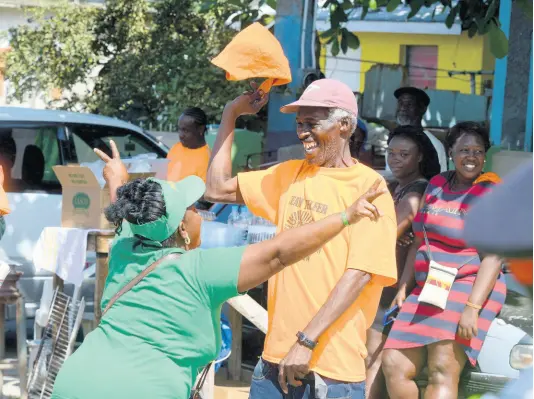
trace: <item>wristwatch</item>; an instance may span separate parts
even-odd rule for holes
[[[310,339],[302,332],[298,331],[297,335],[296,333],[297,339],[297,343],[311,350],[312,350],[317,346],[317,342]]]

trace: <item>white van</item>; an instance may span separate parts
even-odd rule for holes
[[[35,271],[32,260],[33,248],[45,226],[59,226],[61,218],[61,187],[52,169],[56,165],[89,162],[98,160],[92,148],[99,148],[110,154],[108,144],[110,139],[114,140],[123,158],[130,157],[146,153],[156,153],[159,158],[165,158],[169,148],[135,125],[117,119],[89,114],[50,110],[39,110],[11,107],[0,107],[0,161],[6,175],[5,187],[12,210],[5,218],[6,225],[5,232],[0,242],[0,259],[16,265],[16,269],[23,272],[19,285],[26,302],[26,313],[30,324],[39,305],[44,280],[52,277],[49,273]],[[92,311],[94,284],[86,284],[82,289],[82,294],[88,302],[88,311]],[[7,310],[7,320],[14,319],[15,312],[13,308]],[[9,322],[5,325],[7,331],[13,330],[14,323]]]

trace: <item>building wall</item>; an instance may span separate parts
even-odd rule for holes
[[[381,33],[363,33],[359,35],[362,49],[362,60],[398,64],[402,64],[403,53],[402,46],[427,46],[434,45],[438,46],[438,64],[437,68],[441,70],[436,72],[436,89],[458,91],[468,94],[470,93],[470,79],[468,75],[457,75],[449,78],[447,71],[452,70],[459,71],[483,69],[484,39],[478,36],[470,39],[464,31],[460,36],[430,35],[416,35]],[[374,64],[362,62],[361,87],[364,87],[365,77],[364,73]],[[476,77],[477,94],[481,94],[482,77]]]
[[[486,71],[493,71],[494,73],[495,67],[495,57],[492,55],[489,44],[489,38],[486,34],[483,38],[483,63],[482,68]],[[492,88],[493,86],[494,75],[486,75],[482,77],[483,81],[489,81],[489,88]]]
[[[347,75],[351,73],[359,75],[359,84],[352,84],[353,78],[346,82],[356,91],[363,91],[365,83],[365,74],[375,63],[404,64],[404,46],[438,46],[438,63],[437,68],[441,70],[436,72],[436,89],[458,91],[467,94],[471,92],[470,75],[457,75],[449,78],[447,71],[478,71],[484,69],[494,70],[494,58],[489,51],[486,38],[478,36],[470,39],[465,31],[459,35],[432,35],[364,32],[360,33],[355,32],[360,40],[360,50],[345,54],[339,53],[337,62],[327,49],[322,50],[320,66],[327,77],[337,78],[345,81]],[[476,76],[476,94],[483,94],[482,82],[492,78],[489,76]],[[359,62],[354,55],[359,54]],[[349,67],[353,72],[348,71]]]

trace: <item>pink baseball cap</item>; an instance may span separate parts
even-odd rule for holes
[[[357,100],[351,89],[345,84],[337,80],[331,79],[322,79],[313,82],[308,86],[298,101],[294,102],[282,107],[280,110],[283,113],[296,113],[300,107],[314,107],[337,108],[343,109],[358,117],[358,111]]]

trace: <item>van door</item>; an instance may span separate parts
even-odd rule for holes
[[[53,166],[62,164],[62,152],[58,140],[58,130],[61,129],[57,125],[25,123],[11,126],[2,125],[0,132],[0,157],[6,177],[5,187],[12,212],[5,217],[6,229],[0,244],[0,258],[21,265],[17,268],[24,273],[20,281],[20,288],[25,298],[27,317],[32,318],[39,303],[44,278],[50,278],[50,274],[45,272],[37,274],[33,265],[33,249],[43,229],[48,226],[59,226],[61,217],[61,187],[52,169]],[[14,316],[8,310],[8,318]]]

